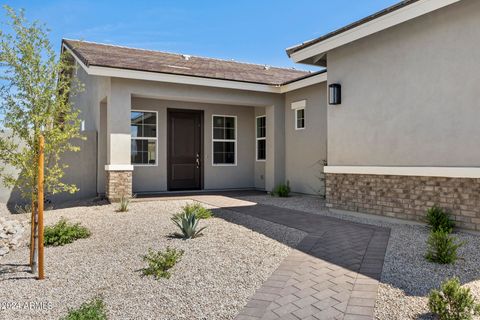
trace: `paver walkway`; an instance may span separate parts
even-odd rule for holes
[[[301,319],[346,319],[374,319],[373,312],[378,289],[378,281],[382,272],[384,257],[390,233],[389,229],[366,225],[309,213],[271,206],[257,204],[252,206],[229,207],[230,210],[253,216],[307,232],[308,234],[255,294],[234,320]]]

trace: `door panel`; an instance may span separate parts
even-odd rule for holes
[[[193,190],[202,188],[202,143],[203,139],[202,135],[203,115],[203,111],[187,110],[174,110],[168,109],[168,116],[168,190]]]

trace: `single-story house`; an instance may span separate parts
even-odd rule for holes
[[[72,98],[76,107],[81,109],[82,127],[89,138],[82,160],[82,170],[72,170],[70,176],[86,194],[104,194],[113,201],[123,195],[184,190],[218,190],[251,188],[270,191],[277,185],[288,181],[293,192],[325,195],[328,207],[415,220],[422,219],[427,208],[435,204],[451,209],[459,226],[480,230],[480,51],[480,0],[406,0],[338,30],[287,49],[287,54],[294,62],[325,68],[313,73],[290,69],[72,40],[62,40],[62,50],[68,51],[78,66],[76,75],[85,85],[85,91]]]

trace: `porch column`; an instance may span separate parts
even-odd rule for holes
[[[279,183],[285,183],[285,122],[284,105],[283,101],[279,101],[277,104],[265,107],[266,117],[266,152],[265,175],[265,189],[268,191],[272,191]]]
[[[118,201],[122,196],[130,198],[132,195],[132,177],[133,167],[131,164],[131,145],[130,124],[131,96],[129,92],[116,87],[112,84],[111,93],[108,100],[108,108],[106,118],[107,150],[107,164],[105,165],[106,177],[106,189],[105,187],[106,197],[111,201]]]

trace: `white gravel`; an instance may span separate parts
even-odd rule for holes
[[[10,213],[5,203],[1,203],[0,201],[0,217],[3,216],[9,216],[10,214]]]
[[[431,263],[425,260],[426,242],[429,232],[427,227],[422,225],[412,225],[396,221],[383,219],[373,216],[356,216],[325,210],[324,201],[318,197],[296,195],[288,198],[277,198],[266,195],[245,197],[245,200],[330,216],[357,222],[387,227],[391,229],[391,234],[386,254],[382,276],[382,282],[379,288],[379,294],[375,308],[375,315],[377,320],[410,319],[431,319],[427,305],[429,291],[434,288],[438,288],[444,279],[457,276],[465,286],[469,287],[480,303],[480,235],[463,231],[455,232],[460,241],[466,241],[465,245],[459,249],[460,259],[453,265],[442,265]]]
[[[290,251],[290,247],[299,242],[306,235],[296,230],[226,210],[216,210],[217,218],[201,221],[207,228],[202,237],[188,241],[167,237],[177,230],[169,218],[186,203],[182,201],[133,202],[128,213],[115,212],[116,206],[112,205],[78,207],[49,211],[46,215],[46,224],[51,224],[59,220],[62,216],[73,222],[80,222],[92,231],[92,236],[62,247],[46,247],[46,281],[36,281],[28,271],[28,247],[21,248],[0,259],[0,319],[57,319],[66,314],[68,308],[74,308],[96,296],[103,296],[110,319],[232,319]],[[164,249],[168,246],[185,250],[183,258],[174,268],[170,279],[155,280],[150,277],[141,277],[139,270],[146,266],[140,257],[150,248],[157,250]],[[18,309],[28,302],[43,303],[44,309],[32,308]],[[27,219],[26,215],[15,215],[16,220],[21,217]],[[4,308],[6,303],[11,303],[8,308]]]
[[[0,215],[0,257],[1,257],[9,253],[10,251],[22,246],[24,243],[26,237],[26,233],[27,221],[23,220],[19,221],[15,219],[7,219]]]

